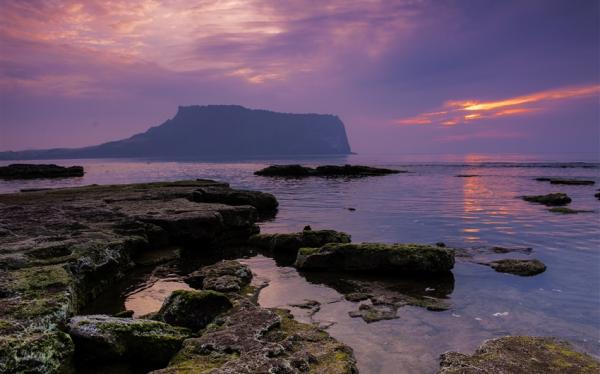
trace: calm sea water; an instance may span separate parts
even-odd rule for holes
[[[343,158],[236,162],[220,162],[113,160],[52,160],[63,165],[79,164],[85,166],[86,174],[83,178],[47,181],[0,181],[0,192],[10,192],[25,188],[50,187],[204,178],[229,182],[234,187],[262,190],[275,194],[281,205],[276,219],[260,224],[263,232],[295,232],[310,224],[315,229],[330,228],[350,233],[354,241],[435,243],[441,241],[452,247],[467,248],[497,246],[533,247],[533,256],[547,263],[548,271],[535,277],[521,277],[497,273],[484,266],[459,261],[454,270],[454,287],[449,297],[452,309],[444,312],[432,312],[416,307],[401,307],[398,319],[367,324],[360,319],[351,319],[347,313],[357,308],[357,303],[345,302],[337,291],[323,284],[310,282],[292,268],[278,267],[272,259],[260,256],[245,260],[259,277],[271,281],[260,295],[260,303],[266,307],[282,306],[312,298],[322,303],[321,310],[310,319],[303,310],[293,310],[298,319],[330,325],[328,332],[353,347],[362,373],[409,373],[436,372],[439,354],[450,349],[471,353],[483,340],[499,336],[519,334],[560,337],[570,340],[579,348],[595,355],[600,356],[600,201],[593,196],[600,186],[599,164],[594,159],[560,156],[527,157],[519,156],[404,156],[354,155]],[[254,176],[252,172],[271,163],[297,163],[312,165],[327,163],[349,163],[398,168],[410,173],[359,179],[273,179]],[[595,211],[591,213],[564,215],[548,212],[544,206],[523,202],[517,195],[545,193],[564,192],[573,198],[570,208]],[[540,176],[594,179],[596,186],[561,186],[533,180]],[[168,280],[167,292],[177,287],[177,281]],[[125,298],[139,300],[145,297],[138,292]],[[458,174],[478,175],[471,178],[457,178]],[[592,162],[583,165],[573,161]],[[142,290],[153,289],[147,285]]]

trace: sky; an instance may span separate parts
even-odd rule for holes
[[[600,146],[600,8],[597,0],[366,0],[360,1],[328,0],[164,0],[109,1],[105,0],[3,0],[0,4],[0,151],[84,146],[127,137],[157,125],[174,116],[179,105],[234,104],[286,112],[337,114],[344,122],[353,151],[361,153],[558,153],[587,152],[598,154]]]

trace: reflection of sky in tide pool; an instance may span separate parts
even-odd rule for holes
[[[277,218],[261,224],[262,232],[284,232],[301,230],[307,223],[315,229],[330,228],[350,232],[354,241],[407,242],[434,243],[440,241],[454,247],[512,246],[533,248],[532,256],[546,263],[549,270],[535,277],[521,277],[497,273],[489,268],[459,261],[454,270],[454,290],[449,296],[451,311],[431,312],[415,307],[401,307],[398,319],[367,324],[360,319],[350,319],[346,313],[357,306],[345,301],[326,304],[340,299],[340,294],[327,286],[309,283],[290,268],[276,268],[271,260],[260,257],[248,260],[256,273],[271,280],[271,285],[263,290],[260,300],[267,306],[281,306],[307,298],[325,301],[314,320],[337,323],[329,328],[331,334],[354,347],[360,365],[366,372],[397,373],[397,364],[402,363],[402,372],[436,371],[438,354],[447,350],[473,351],[484,339],[510,334],[546,335],[567,338],[583,349],[596,355],[600,353],[600,202],[593,196],[600,186],[599,168],[548,167],[554,164],[531,164],[499,164],[493,159],[448,159],[442,163],[426,159],[411,163],[405,158],[351,156],[346,159],[283,161],[316,165],[328,162],[348,162],[400,168],[411,173],[359,179],[273,179],[254,176],[253,171],[268,164],[261,161],[240,163],[157,162],[89,160],[66,161],[62,164],[83,164],[87,171],[85,178],[53,181],[0,182],[0,191],[39,187],[132,182],[194,178],[210,178],[228,182],[235,187],[250,188],[274,193],[281,203]],[[568,207],[596,211],[592,213],[565,215],[548,212],[545,206],[523,202],[518,195],[565,192],[574,200]],[[533,180],[541,176],[595,179],[596,186],[562,186]],[[298,310],[296,314],[301,318],[305,311]],[[470,177],[454,177],[459,174],[476,176]]]

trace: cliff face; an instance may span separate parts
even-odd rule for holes
[[[343,123],[338,117],[333,115],[280,113],[263,110],[254,110],[232,105],[213,105],[180,107],[175,117],[158,126],[124,140],[110,142],[95,146],[76,149],[59,149],[0,153],[0,159],[14,159],[132,157],[213,157],[274,156],[321,154],[349,154],[350,150]]]

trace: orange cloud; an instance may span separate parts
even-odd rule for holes
[[[573,99],[587,97],[600,94],[600,85],[589,85],[587,86],[566,87],[557,89],[542,91],[526,95],[495,101],[489,101],[467,100],[461,101],[455,100],[447,101],[444,105],[443,110],[423,113],[416,116],[403,119],[395,120],[394,123],[402,125],[419,125],[436,123],[441,125],[450,126],[462,123],[489,118],[523,115],[532,113],[541,109],[539,108],[523,107],[527,104],[545,105],[550,101]]]

